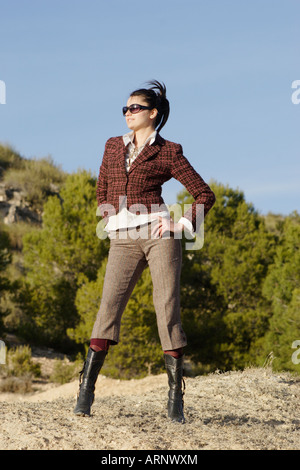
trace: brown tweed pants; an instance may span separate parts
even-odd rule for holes
[[[171,350],[183,347],[187,344],[186,337],[181,325],[180,312],[180,281],[182,257],[181,240],[174,238],[172,233],[165,237],[151,240],[151,223],[140,227],[116,232],[116,238],[111,238],[109,254],[100,306],[93,329],[91,338],[110,339],[114,345],[119,341],[121,318],[131,294],[144,269],[148,265],[150,270],[153,286],[153,301],[156,313],[157,323],[162,350]]]

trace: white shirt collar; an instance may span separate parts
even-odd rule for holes
[[[124,135],[123,136],[123,141],[125,146],[126,146],[131,143],[132,144],[134,145],[133,141],[134,135],[134,131],[132,131]],[[144,144],[143,147],[149,142],[149,145],[152,145],[156,139],[157,131],[155,130],[147,139]]]

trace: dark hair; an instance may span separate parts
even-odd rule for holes
[[[155,128],[157,128],[157,132],[159,132],[167,122],[169,116],[170,108],[169,102],[166,97],[166,87],[164,83],[161,83],[155,80],[146,83],[151,87],[147,89],[143,88],[136,90],[130,94],[130,97],[135,96],[143,96],[148,105],[152,109],[156,108],[158,112],[155,122]]]

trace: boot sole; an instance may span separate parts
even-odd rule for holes
[[[74,412],[74,413],[76,416],[80,416],[85,417],[85,416],[90,417],[91,415],[87,413],[79,411],[78,412]]]

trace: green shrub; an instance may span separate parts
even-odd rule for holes
[[[40,364],[32,362],[32,357],[31,348],[25,345],[17,347],[8,351],[7,360],[7,375],[11,376],[20,377],[27,375],[33,377],[40,377],[41,371]]]
[[[83,360],[79,359],[74,362],[69,362],[65,357],[63,360],[59,359],[55,360],[52,374],[50,376],[50,381],[61,384],[67,383],[71,381],[77,377],[80,369],[82,366],[82,361]]]
[[[4,145],[0,144],[0,167],[5,170],[9,168],[16,168],[20,169],[23,168],[24,164],[24,158],[21,157],[12,147],[8,145]]]

